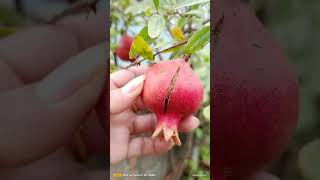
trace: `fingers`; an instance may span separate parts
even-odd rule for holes
[[[97,114],[93,111],[86,121],[86,123],[82,124],[82,127],[80,133],[84,141],[87,146],[86,148],[87,148],[89,155],[104,155],[107,151],[106,143],[107,143],[105,132],[98,119]]]
[[[131,80],[131,81],[121,88],[112,90],[110,92],[110,112],[111,114],[115,114],[126,110],[132,107],[132,106],[140,94],[141,94],[145,77],[146,76],[142,75]]]
[[[93,51],[97,54],[96,50],[89,49],[74,57],[54,71],[48,76],[41,81],[28,86],[5,92],[0,94],[0,166],[13,166],[17,165],[41,158],[66,143],[72,135],[75,129],[78,129],[84,118],[96,103],[103,89],[105,78],[104,59],[94,58],[91,53]]]
[[[110,77],[110,87],[111,91],[113,89],[120,88],[130,81],[131,80],[136,77],[142,75],[147,71],[148,67],[149,66],[143,65],[141,65],[137,67],[132,67],[126,70],[121,70],[111,74]]]
[[[156,139],[156,140],[150,139],[152,138],[143,137],[139,137],[131,140],[129,144],[128,154],[128,158],[139,157],[137,156],[147,155],[158,154],[166,152],[172,148],[172,144],[171,146],[170,143],[167,143]]]
[[[110,128],[110,160],[111,164],[117,163],[118,162],[126,158],[128,153],[128,145],[130,134],[130,133],[127,127],[121,126],[112,126],[114,127]]]
[[[130,128],[132,133],[139,133],[150,132],[154,131],[154,130],[156,126],[156,117],[155,115],[150,113],[150,114],[143,115],[139,115],[134,119]],[[180,132],[188,132],[192,131],[199,126],[200,122],[199,119],[193,116],[191,116],[182,120],[178,128]]]
[[[104,41],[108,42],[107,37],[108,39],[107,18],[107,13],[103,11],[96,14],[92,14],[88,16],[85,13],[67,17],[58,22],[56,26],[61,28],[66,31],[70,31],[75,37],[77,39],[79,50],[83,50],[84,49],[95,45]]]
[[[179,131],[184,132],[188,132],[192,131],[199,126],[200,122],[198,118],[194,116],[190,116],[186,118],[181,121],[179,125]]]
[[[132,122],[130,129],[132,134],[138,133],[153,132],[156,126],[156,118],[154,114],[150,113],[149,114],[141,115],[136,116],[136,117]]]
[[[91,46],[93,46],[106,40],[107,29],[105,13],[101,13],[96,16],[89,16],[88,20],[84,17],[73,17],[63,21],[56,26],[50,25],[34,27],[21,32],[19,32],[14,35],[0,41],[0,58],[16,72],[23,81],[28,83],[37,81],[50,72],[56,67],[60,65],[72,56]]]

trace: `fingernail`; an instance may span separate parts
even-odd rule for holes
[[[124,86],[121,89],[122,93],[128,96],[135,96],[141,92],[144,80],[145,80],[145,76],[143,75],[141,75],[137,77],[132,80]]]
[[[105,59],[105,49],[101,47],[97,46],[96,47],[88,49],[74,57],[70,59],[64,64],[57,68],[37,85],[37,94],[42,100],[47,101],[51,103],[60,101],[71,96],[82,88],[90,84],[97,84],[96,81],[102,81],[103,75],[101,74],[106,72]]]

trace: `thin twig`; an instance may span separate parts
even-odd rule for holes
[[[56,15],[52,18],[49,20],[48,24],[54,24],[58,21],[67,16],[73,14],[77,14],[83,11],[86,11],[89,16],[90,11],[92,11],[96,14],[97,11],[96,6],[96,5],[99,0],[82,0],[74,4],[69,8]]]
[[[181,159],[179,166],[177,166],[175,173],[175,178],[177,179],[181,179],[181,177],[186,167],[186,163],[185,158],[182,160]],[[191,151],[193,144],[193,134],[189,134],[187,135],[186,146],[188,146],[184,149],[187,149],[186,156],[184,157],[192,156],[191,155],[192,151]]]
[[[160,55],[159,54],[169,50],[177,47],[187,43],[187,40],[183,41],[174,45],[170,47],[157,52],[153,55],[155,57],[156,55]],[[126,67],[124,68],[127,69],[134,66],[139,65],[143,62],[142,61],[146,60],[145,59],[141,59],[141,60],[136,61],[132,63]]]
[[[221,33],[222,27],[224,20],[224,15],[222,15],[222,16],[216,24],[213,30],[212,36],[211,40],[212,38],[212,46],[211,50],[214,51],[216,47]]]
[[[203,25],[204,25],[209,22],[210,22],[210,19],[205,20],[202,24]]]
[[[141,59],[141,60],[136,61],[132,63],[123,69],[127,69],[134,66],[139,65],[143,62],[142,61],[146,60],[145,59]]]
[[[177,47],[187,43],[187,40],[180,42],[168,48],[162,50],[155,53],[154,56],[158,55],[159,54],[169,50]]]

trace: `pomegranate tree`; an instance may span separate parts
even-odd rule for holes
[[[203,89],[200,80],[191,68],[189,63],[185,62],[184,59],[174,59],[176,60],[162,61],[156,64],[151,65],[146,75],[143,91],[141,97],[144,105],[156,114],[157,120],[157,126],[152,136],[153,137],[158,137],[177,145],[181,145],[177,129],[182,118],[189,116],[201,107],[203,96]]]
[[[225,0],[223,1],[215,1],[213,20],[215,22],[223,22],[218,33],[218,42],[213,54],[213,59],[212,63],[213,69],[211,73],[212,81],[212,87],[211,91],[212,105],[213,147],[212,151],[213,155],[213,162],[215,179],[239,180],[248,179],[249,176],[263,168],[269,163],[279,157],[284,150],[296,126],[297,121],[298,101],[298,96],[297,81],[284,53],[268,32],[264,28],[262,24],[258,21],[253,10],[240,3],[240,0]]]
[[[210,74],[210,1],[155,1],[111,1],[110,6],[110,73],[124,68],[123,72],[128,71],[138,75],[142,72],[146,74],[142,91],[133,108],[133,114],[139,117],[151,117],[155,113],[156,124],[152,136],[155,141],[150,138],[151,135],[145,135],[150,129],[153,122],[140,120],[136,121],[149,128],[146,132],[134,126],[128,142],[135,142],[137,138],[147,140],[142,144],[133,144],[135,149],[142,153],[135,168],[128,168],[138,172],[155,172],[157,175],[156,179],[165,179],[165,177],[173,179],[182,179],[182,176],[188,177],[199,172],[204,172],[209,175],[210,158],[209,147],[210,143],[209,132],[210,117],[204,115],[204,109],[209,109]],[[118,37],[123,36],[122,32],[128,32],[134,38],[128,44],[126,39],[119,41]],[[191,170],[191,163],[185,164],[186,159],[191,156],[195,157],[192,161],[200,166]],[[186,145],[166,153],[171,148],[168,144],[177,145]],[[192,133],[185,134],[180,142],[179,125],[181,130]],[[130,59],[131,63],[118,62],[116,57],[126,60]],[[156,156],[148,151],[151,150],[158,153],[163,152],[162,156]],[[184,163],[185,170],[173,167]],[[194,156],[191,147],[198,147],[199,151],[194,151]],[[129,121],[134,118],[123,118],[123,121]],[[152,111],[146,113],[142,106]],[[158,138],[168,143],[158,143]],[[172,158],[167,162],[164,157]],[[151,159],[143,155],[152,155]],[[127,48],[123,48],[123,44],[127,44]],[[149,67],[141,67],[142,63]],[[110,128],[114,127],[111,122]],[[153,171],[156,166],[157,170]]]

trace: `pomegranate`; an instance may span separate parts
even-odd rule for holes
[[[158,137],[161,139],[176,145],[181,145],[177,129],[182,118],[189,116],[200,108],[203,98],[203,87],[198,76],[194,73],[189,64],[182,59],[175,59],[168,61],[162,61],[156,64],[151,65],[147,73],[141,98],[145,106],[153,112],[154,112],[157,118],[157,126],[152,136],[154,138]]]
[[[298,101],[298,96],[297,81],[293,71],[289,65],[285,54],[258,20],[255,15],[255,11],[243,4],[238,0],[225,0],[223,1],[214,1],[213,6],[213,21],[218,22],[223,18],[217,45],[213,52],[214,60],[212,63],[213,69],[211,73],[212,81],[211,96],[212,107],[213,145],[212,154],[213,152],[214,179],[237,180],[247,179],[254,173],[262,169],[269,163],[279,157],[286,147],[292,135],[297,123]]]
[[[126,34],[122,35],[120,39],[118,48],[116,50],[116,55],[121,58],[121,59],[126,61],[130,61],[129,54],[132,42],[133,42],[133,38],[130,36]]]

